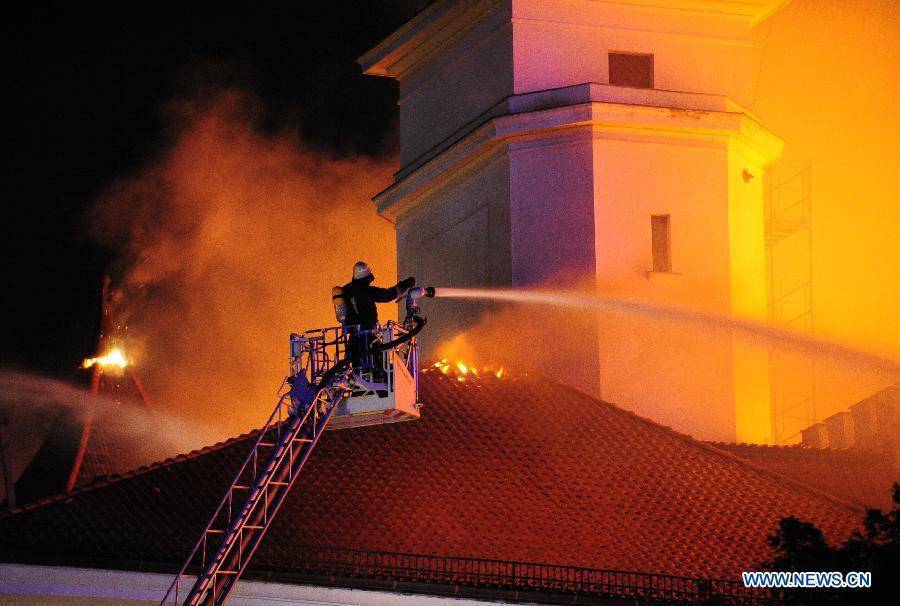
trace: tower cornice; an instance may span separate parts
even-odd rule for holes
[[[398,172],[395,183],[373,197],[378,213],[392,221],[415,206],[418,199],[433,188],[465,171],[470,170],[505,144],[527,145],[581,130],[600,138],[730,149],[738,149],[762,167],[780,156],[784,141],[762,126],[756,115],[725,96],[618,87],[591,83],[556,90],[509,97],[479,122],[459,132]]]
[[[415,16],[375,47],[360,56],[357,60],[365,74],[386,77],[399,78],[408,70],[443,47],[476,22],[491,9],[504,4],[508,6],[508,17],[513,20],[518,16],[518,0],[446,0],[436,2]],[[791,0],[586,0],[599,5],[620,6],[640,10],[716,15],[745,20],[751,28],[787,5]]]

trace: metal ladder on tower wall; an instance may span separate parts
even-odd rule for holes
[[[227,492],[160,604],[170,604],[195,606],[223,604],[239,579],[324,430],[333,412],[346,396],[350,367],[339,369],[335,372],[324,379],[321,388],[311,387],[302,375],[287,394],[282,395]],[[182,591],[181,584],[193,583],[187,591]],[[189,569],[201,571],[195,580]]]
[[[768,304],[769,320],[773,325],[787,328],[811,336],[814,331],[813,313],[812,188],[811,166],[808,162],[799,166],[781,163],[768,167],[764,179],[766,264],[768,287]],[[816,366],[815,357],[783,347],[770,346],[769,359],[772,436],[775,445],[795,444],[804,429],[817,421]]]

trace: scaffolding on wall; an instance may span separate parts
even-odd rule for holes
[[[765,180],[765,234],[768,289],[768,319],[773,325],[809,335],[813,334],[812,248],[811,228],[812,224],[811,169],[809,162],[800,166],[780,163],[767,169]],[[815,360],[801,351],[789,351],[782,347],[770,347],[770,380],[773,442],[778,445],[798,442],[803,429],[816,422]]]

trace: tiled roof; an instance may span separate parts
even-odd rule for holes
[[[878,451],[817,449],[800,446],[763,446],[744,444],[716,444],[714,445],[756,465],[833,495],[861,508],[879,508],[888,511],[891,507],[891,486],[898,479],[886,453]]]
[[[372,550],[567,564],[576,566],[733,579],[768,556],[766,541],[782,516],[793,515],[817,523],[831,540],[843,540],[861,519],[862,512],[810,488],[797,485],[731,455],[555,383],[530,378],[483,379],[461,383],[435,372],[423,373],[421,381],[422,420],[409,422],[326,433],[257,553],[256,567],[265,567],[267,561],[289,560],[292,545],[321,545]],[[181,563],[250,447],[248,435],[51,499],[0,520],[0,542],[7,551]]]

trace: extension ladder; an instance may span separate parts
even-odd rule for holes
[[[302,372],[296,376],[289,392],[283,394],[213,516],[160,604],[175,604],[179,606],[222,605],[242,574],[338,405],[347,397],[351,371],[348,367],[331,374],[318,389],[309,384]],[[180,584],[193,580],[190,590],[182,592]],[[189,568],[201,570],[196,579],[187,573]]]

